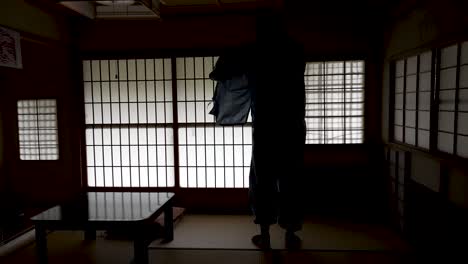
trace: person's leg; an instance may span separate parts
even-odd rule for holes
[[[261,230],[260,234],[254,235],[251,240],[254,245],[261,249],[271,249],[270,236],[269,230],[270,226],[271,225],[260,225]]]
[[[279,219],[278,221],[281,227],[286,230],[285,239],[286,248],[295,249],[301,247],[301,239],[294,233],[302,229],[303,215],[304,209],[301,204],[303,197],[302,198],[303,190],[303,173],[301,164],[295,160],[287,162],[289,166],[283,171],[279,179]]]
[[[303,209],[300,205],[300,196],[296,193],[288,191],[280,191],[279,213],[279,217],[278,222],[281,227],[287,231],[293,233],[302,229],[303,215]]]
[[[274,176],[263,174],[260,170],[261,174],[259,176],[255,160],[253,159],[251,163],[250,177],[249,194],[250,204],[255,217],[254,222],[259,225],[261,230],[260,234],[256,235],[252,238],[252,242],[258,247],[262,249],[270,249],[270,242],[269,227],[277,222],[277,211],[276,207],[277,195],[277,184],[273,177],[266,177],[269,176]],[[260,179],[257,177],[263,177]]]

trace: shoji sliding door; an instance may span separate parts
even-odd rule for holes
[[[83,61],[83,72],[85,101],[86,129],[87,177],[88,186],[93,187],[170,187],[175,185],[173,107],[171,59],[124,59],[122,60],[91,60]]]
[[[141,59],[87,60],[83,61],[84,98],[86,119],[86,148],[87,182],[89,187],[171,187],[194,188],[247,188],[252,146],[252,131],[250,122],[243,126],[231,126],[227,127],[215,126],[214,118],[209,113],[216,83],[208,78],[218,57],[182,57],[169,59]]]

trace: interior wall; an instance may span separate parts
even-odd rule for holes
[[[23,69],[1,69],[0,73],[2,77],[1,86],[6,88],[2,96],[2,107],[5,111],[4,118],[4,126],[5,148],[5,153],[10,153],[4,157],[6,168],[5,174],[9,183],[9,191],[13,193],[21,204],[26,207],[38,204],[52,203],[67,197],[81,187],[77,177],[79,169],[79,157],[78,153],[79,139],[74,136],[78,128],[74,122],[77,111],[74,107],[75,98],[71,92],[73,86],[69,50],[64,47],[44,42],[33,42],[25,39],[21,43],[22,47]],[[19,159],[17,130],[16,101],[23,99],[57,99],[59,150],[59,161],[23,161]]]
[[[8,193],[14,196],[14,200],[21,208],[36,207],[52,203],[64,199],[75,192],[80,188],[79,165],[79,149],[79,137],[74,134],[77,129],[75,113],[80,113],[74,106],[76,96],[73,94],[74,82],[71,59],[72,50],[69,42],[71,38],[68,29],[68,22],[66,18],[40,9],[23,1],[7,0],[1,2],[0,15],[0,26],[4,26],[20,32],[23,69],[0,68],[0,110],[2,114],[3,128],[2,133],[4,140],[0,145],[3,152],[4,177],[8,184]],[[17,130],[16,102],[20,99],[39,99],[48,98],[57,99],[58,107],[58,120],[60,155],[59,161],[20,161],[19,156]]]
[[[441,181],[440,177],[441,171],[441,166],[440,162],[429,155],[417,154],[413,153],[411,156],[411,179],[418,183],[435,192],[440,192],[441,188]]]
[[[382,100],[384,103],[382,108],[383,138],[384,142],[388,142],[389,120],[389,111],[390,85],[389,62],[394,58],[403,55],[409,55],[416,54],[422,50],[442,46],[446,43],[455,41],[468,39],[468,20],[462,10],[466,10],[468,6],[467,2],[452,0],[442,2],[438,1],[428,1],[421,5],[406,16],[399,18],[396,22],[387,32],[385,43],[385,55],[386,59],[383,83],[384,91]],[[424,155],[417,152],[413,152],[414,165],[412,171],[415,180],[420,183],[435,191],[440,191],[438,187],[440,180],[440,171],[435,168],[441,168],[441,161],[436,157],[429,155]]]
[[[380,170],[383,152],[380,147],[381,142],[380,111],[381,54],[382,30],[382,17],[376,12],[368,12],[368,8],[363,8],[358,5],[348,4],[343,5],[326,1],[318,3],[309,2],[306,8],[297,7],[289,16],[291,33],[299,42],[303,43],[306,56],[310,61],[321,60],[366,59],[365,92],[365,121],[365,145],[312,145],[306,146],[305,160],[308,191],[308,198],[307,205],[312,212],[321,212],[351,216],[362,217],[368,220],[378,218],[384,211],[382,195],[384,192]]]
[[[174,17],[167,17],[163,15],[162,21],[150,20],[129,20],[113,21],[109,20],[89,21],[78,24],[79,40],[78,46],[82,54],[102,56],[108,55],[133,56],[153,54],[156,56],[161,55],[188,54],[218,54],[221,50],[255,41],[255,22],[256,18],[254,14],[232,14]],[[368,12],[364,9],[351,10],[332,6],[325,6],[320,9],[313,5],[308,5],[306,10],[293,10],[285,14],[289,33],[295,40],[303,45],[306,57],[309,61],[324,60],[365,59],[367,63],[366,74],[366,140],[372,144],[381,143],[380,107],[381,63],[381,48],[383,20],[377,13]],[[373,22],[370,26],[369,21]]]
[[[423,2],[410,12],[398,17],[395,22],[388,26],[386,30],[384,45],[385,55],[387,62],[392,58],[400,55],[409,54],[415,54],[420,50],[442,45],[443,43],[453,41],[467,35],[466,30],[468,23],[468,19],[462,10],[468,9],[468,3],[464,1],[451,0],[442,2],[433,0]],[[389,64],[385,63],[384,67],[383,92],[382,131],[384,141],[388,141],[389,109],[389,83],[390,74]]]
[[[0,110],[0,193],[4,191],[5,185],[4,181],[5,181],[3,170],[3,153],[4,149],[3,136],[2,114],[1,108]]]
[[[29,5],[23,0],[1,0],[0,17],[0,26],[16,30],[35,34],[57,40],[61,38],[66,38],[66,34],[64,31],[64,23],[58,22],[56,18],[51,17],[50,15],[34,6]],[[0,190],[6,186],[6,176],[4,172],[4,149],[2,120],[2,109],[0,109]],[[7,99],[5,98],[0,98],[0,102]]]
[[[413,212],[408,212],[414,233],[418,235],[420,243],[431,247],[444,246],[452,242],[441,239],[442,234],[447,233],[443,236],[463,237],[468,231],[456,225],[459,221],[454,219],[460,217],[460,208],[468,208],[468,166],[464,165],[465,162],[453,162],[453,159],[409,149],[412,157],[411,178],[418,187],[413,189],[416,193],[410,194],[416,202],[412,207]],[[399,18],[386,30],[385,43],[385,59],[382,100],[382,136],[384,142],[389,142],[390,80],[390,61],[399,56],[414,55],[425,49],[442,47],[447,43],[468,39],[468,19],[465,11],[468,7],[468,2],[452,0],[442,1],[434,1],[422,1],[414,10]],[[422,237],[424,232],[434,234]],[[444,241],[445,245],[441,245],[440,241]],[[423,230],[426,226],[429,230]]]
[[[380,157],[383,153],[380,148],[381,140],[380,112],[381,56],[382,30],[379,15],[362,9],[352,10],[341,8],[338,13],[336,6],[329,5],[322,10],[310,5],[307,10],[293,11],[287,14],[288,29],[291,36],[303,45],[308,61],[323,60],[366,59],[365,145],[319,146],[309,146],[306,150],[307,181],[311,191],[309,196],[308,207],[351,212],[359,208],[359,212],[375,212],[379,210],[379,198],[383,191],[380,182]],[[221,50],[255,41],[255,16],[251,14],[224,14],[215,15],[176,17],[163,17],[162,21],[90,21],[78,24],[79,40],[78,45],[82,55],[104,57],[108,55],[112,56],[185,55],[219,54]],[[247,200],[240,200],[245,208]],[[369,20],[374,22],[369,27]]]
[[[448,199],[456,205],[464,209],[468,209],[468,182],[467,169],[459,166],[455,166],[448,169],[448,187],[447,185],[448,191]]]
[[[28,3],[28,0],[1,0],[0,17],[0,25],[14,29],[19,31],[31,33],[40,36],[56,40],[62,40],[69,39],[66,22],[63,18],[55,16],[51,16],[51,14],[40,9],[39,8]]]
[[[206,16],[165,18],[161,21],[153,20],[113,20],[90,21],[82,23],[79,27],[80,34],[79,41],[80,50],[84,53],[96,52],[108,54],[116,54],[121,55],[126,52],[131,55],[140,54],[155,54],[167,51],[190,51],[203,50],[207,51],[221,49],[227,47],[234,47],[253,40],[254,34],[252,27],[254,21],[252,16],[244,15],[227,15],[223,16]]]
[[[79,84],[72,82],[79,69],[72,67],[69,47],[63,44],[71,39],[65,19],[44,11],[23,1],[8,0],[1,3],[0,24],[25,33],[29,37],[23,38],[24,70],[0,71],[0,75],[8,77],[2,81],[2,87],[16,87],[1,96],[4,113],[5,141],[5,152],[16,155],[5,155],[5,163],[8,167],[8,174],[12,181],[12,188],[21,198],[24,203],[47,202],[62,198],[80,186],[80,165],[79,142],[83,113],[80,99],[82,95]],[[331,5],[322,9],[312,6],[288,17],[291,34],[302,44],[309,60],[328,60],[350,58],[365,58],[367,62],[366,75],[366,145],[346,146],[308,147],[306,157],[308,183],[314,191],[309,200],[318,207],[329,208],[344,208],[349,211],[359,208],[363,211],[369,208],[370,203],[376,203],[379,192],[377,174],[380,136],[380,79],[379,74],[380,44],[380,21],[377,14],[369,14],[366,10],[342,8],[338,10],[335,6]],[[255,40],[255,17],[250,14],[224,14],[198,17],[171,17],[158,21],[89,21],[77,25],[77,44],[81,54],[135,55],[154,54],[207,54]],[[35,96],[58,98],[61,159],[57,162],[38,162],[31,165],[18,161],[17,156],[15,105],[17,99]]]

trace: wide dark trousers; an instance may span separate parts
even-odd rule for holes
[[[250,177],[249,198],[251,207],[255,217],[255,223],[261,225],[269,225],[277,223],[283,228],[292,231],[297,231],[302,228],[303,214],[304,208],[302,204],[303,198],[304,180],[303,163],[304,158],[303,153],[304,142],[302,132],[294,138],[294,135],[286,135],[292,139],[278,143],[278,139],[259,138],[254,131],[253,150],[250,171]]]

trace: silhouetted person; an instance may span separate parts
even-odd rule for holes
[[[216,116],[216,123],[220,125],[245,124],[250,109],[252,114],[253,134],[253,147],[250,174],[250,183],[249,196],[256,223],[261,226],[261,234],[254,236],[251,241],[261,249],[270,248],[269,226],[278,222],[286,231],[286,247],[291,248],[300,247],[300,240],[294,233],[302,228],[302,207],[300,206],[302,189],[303,150],[305,139],[305,99],[304,76],[305,64],[301,47],[289,38],[281,20],[272,16],[261,16],[257,22],[257,39],[254,44],[233,50],[220,57],[210,77],[218,82],[214,99],[214,105],[210,113]]]
[[[288,248],[296,248],[300,246],[300,239],[295,234],[302,226],[303,210],[301,204],[302,199],[303,161],[303,150],[305,142],[305,96],[304,77],[305,63],[302,52],[302,47],[289,38],[283,24],[279,18],[268,16],[257,19],[257,39],[255,47],[255,63],[251,79],[254,79],[252,102],[253,130],[253,149],[250,174],[250,199],[255,218],[255,223],[261,226],[261,234],[254,236],[251,241],[259,247],[265,249],[270,248],[270,240],[269,229],[270,225],[277,223],[286,230],[285,243]]]

